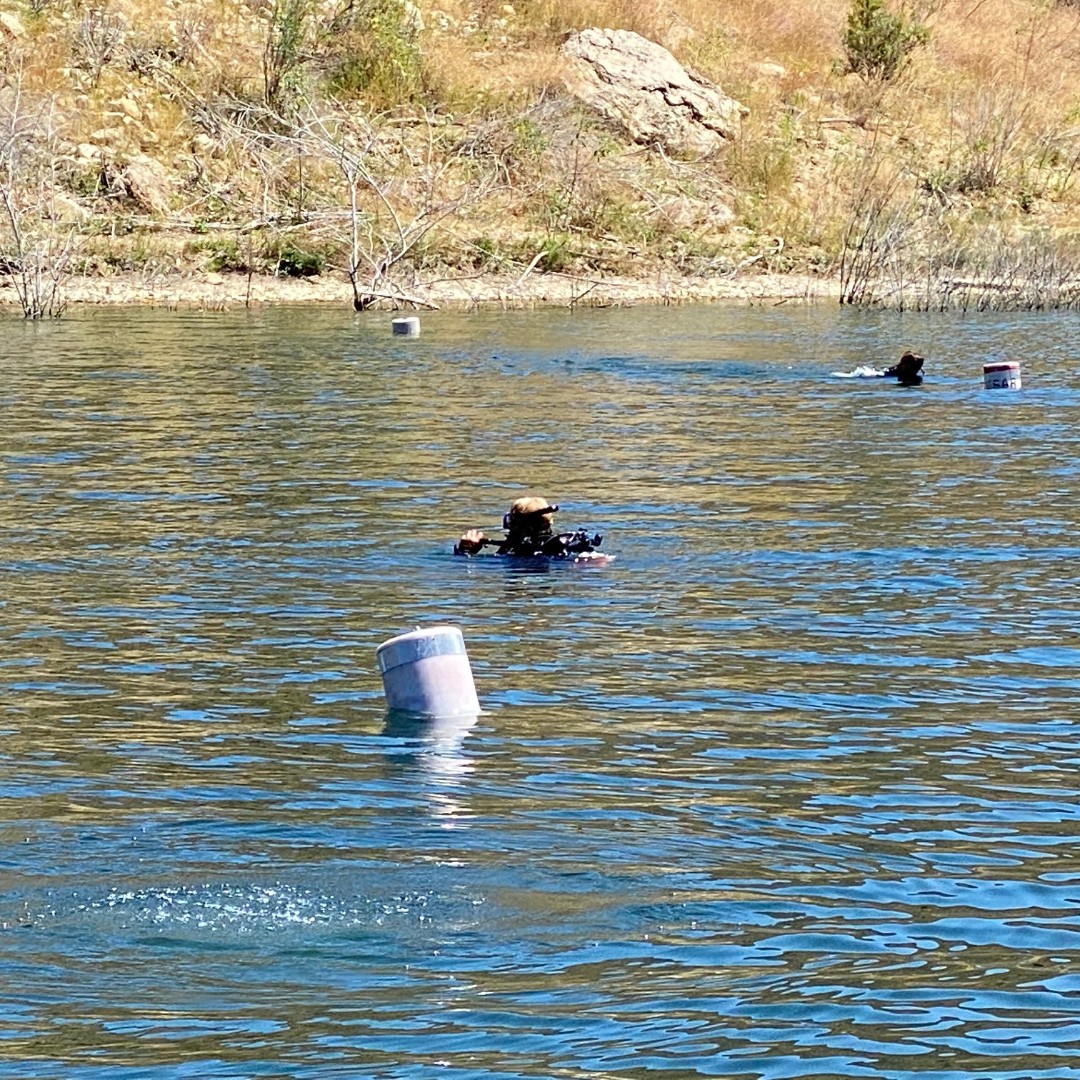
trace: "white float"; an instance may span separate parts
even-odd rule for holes
[[[984,385],[985,389],[1006,389],[1017,390],[1021,388],[1021,382],[1020,363],[1016,361],[1000,361],[983,364]]]
[[[455,626],[437,626],[400,635],[381,644],[376,651],[376,658],[389,708],[418,716],[435,717],[476,716],[481,711],[462,633]]]
[[[394,335],[413,336],[420,336],[420,321],[418,317],[414,316],[408,317],[400,317],[392,319],[392,331]]]

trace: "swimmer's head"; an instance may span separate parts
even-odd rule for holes
[[[899,385],[918,385],[923,381],[921,372],[925,358],[908,350],[901,357],[894,369]]]
[[[558,509],[558,505],[551,505],[544,497],[528,496],[517,499],[513,502],[503,520],[503,527],[508,532],[519,535],[534,535],[546,533],[551,531],[553,515]]]

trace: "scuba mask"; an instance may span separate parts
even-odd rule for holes
[[[557,512],[559,508],[557,505],[549,505],[524,513],[506,513],[503,518],[503,529],[508,532],[514,531],[527,532],[535,531],[539,517]]]

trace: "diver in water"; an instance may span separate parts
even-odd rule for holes
[[[899,385],[914,386],[922,383],[922,369],[925,359],[921,356],[907,350],[897,363],[883,372],[883,377],[895,377]]]
[[[900,386],[916,386],[922,384],[923,357],[910,351],[906,351],[895,365],[883,370],[867,365],[860,365],[850,372],[834,371],[832,375],[843,378],[895,378]]]
[[[554,533],[552,526],[552,517],[559,508],[540,497],[530,496],[515,500],[502,521],[506,536],[501,540],[488,538],[481,530],[466,530],[454,546],[454,555],[477,555],[487,546],[496,546],[495,554],[523,557],[544,556],[554,558],[572,557],[598,551],[603,538],[598,534],[590,536],[583,530],[571,533]]]

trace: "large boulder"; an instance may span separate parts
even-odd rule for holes
[[[590,28],[573,34],[561,48],[568,61],[567,87],[576,98],[624,128],[631,139],[642,144],[658,144],[668,152],[684,155],[707,155],[715,152],[739,135],[741,119],[747,110],[710,81],[682,67],[666,49],[632,31]]]

